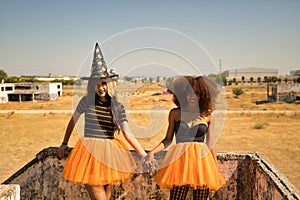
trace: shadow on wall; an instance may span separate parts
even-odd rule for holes
[[[300,194],[298,190],[259,153],[240,153],[228,152],[217,154],[220,171],[224,174],[227,184],[211,195],[211,199],[300,199]],[[0,199],[5,198],[11,195],[10,199],[90,199],[84,185],[74,184],[65,180],[61,175],[65,161],[65,159],[58,159],[57,151],[58,147],[50,147],[39,152],[35,158],[3,183],[0,188]],[[161,189],[153,181],[153,175],[148,173],[137,173],[130,179],[122,184],[114,186],[112,199],[169,199],[169,191]],[[156,160],[161,161],[166,152],[162,152],[156,155]],[[131,152],[135,157],[138,163],[138,156],[135,152]],[[68,151],[70,154],[71,148]]]

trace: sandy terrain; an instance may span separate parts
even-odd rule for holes
[[[256,105],[256,101],[266,100],[266,88],[254,86],[244,86],[243,89],[245,93],[236,99],[232,93],[232,87],[226,87],[226,114],[221,135],[216,146],[217,151],[235,151],[250,152],[257,151],[265,155],[276,168],[281,172],[300,190],[300,173],[298,169],[300,168],[300,141],[298,138],[300,127],[300,104],[294,103],[289,104],[281,102]],[[56,101],[20,102],[0,104],[0,111],[7,110],[12,110],[11,112],[0,113],[0,123],[1,129],[0,134],[0,155],[1,159],[0,168],[0,182],[4,181],[31,160],[41,149],[51,146],[59,146],[62,140],[66,126],[71,115],[71,112],[63,113],[59,113],[48,111],[40,113],[25,114],[14,112],[14,110],[73,110],[72,95],[72,88],[65,88],[63,96]],[[161,92],[161,88],[155,85],[145,86],[120,94],[120,100],[125,101],[128,110],[168,110],[174,107],[171,95],[157,95]],[[165,131],[167,111],[159,115],[154,115],[137,113],[129,113],[128,117],[137,128],[134,132],[145,149],[151,149],[159,141],[164,137]],[[73,146],[78,138],[75,130],[68,145]],[[251,113],[247,111],[259,110],[259,113]],[[241,111],[233,113],[228,111]],[[152,130],[150,134],[148,130]]]

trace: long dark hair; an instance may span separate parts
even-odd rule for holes
[[[199,76],[192,79],[192,86],[194,90],[196,95],[199,96],[199,101],[198,103],[201,114],[208,115],[215,109],[215,104],[218,93],[218,89],[217,85],[214,81],[207,77],[203,76]]]

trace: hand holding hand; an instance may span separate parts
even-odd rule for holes
[[[150,152],[149,152],[145,158],[144,159],[144,163],[143,165],[147,172],[154,171],[156,170],[156,167],[157,163],[154,157],[154,154]]]

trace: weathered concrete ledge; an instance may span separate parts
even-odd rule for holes
[[[282,174],[261,154],[255,152],[249,153],[226,152],[217,154],[219,167],[227,182],[223,187],[211,195],[211,199],[251,199],[255,200],[266,199],[300,199],[300,192],[290,183],[286,177]],[[84,186],[77,184],[73,184],[65,180],[61,175],[65,161],[65,159],[58,159],[57,151],[57,147],[49,147],[38,153],[34,159],[14,174],[1,185],[0,190],[0,199],[5,198],[7,194],[12,194],[9,199],[72,199],[89,199],[89,198]],[[129,180],[121,184],[114,187],[112,199],[168,199],[169,195],[168,191],[162,189],[153,182],[153,175],[148,173],[137,173]],[[162,152],[155,156],[157,160],[161,161],[166,152]],[[13,187],[13,192],[8,192],[7,187]],[[138,163],[138,155],[134,152],[132,152],[135,157]],[[71,148],[68,151],[70,154]]]
[[[20,185],[16,184],[1,184],[0,187],[0,200],[20,200]]]

